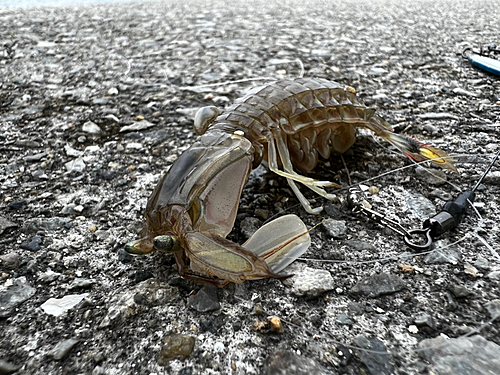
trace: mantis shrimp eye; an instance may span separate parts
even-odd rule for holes
[[[159,235],[161,236],[156,236],[153,241],[153,246],[155,250],[162,252],[175,252],[180,250],[180,245],[178,240],[177,237],[168,235]]]

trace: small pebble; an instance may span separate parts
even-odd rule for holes
[[[129,150],[139,150],[143,149],[143,145],[141,143],[135,142],[131,142],[126,144],[126,149]]]
[[[10,229],[17,227],[17,224],[5,218],[0,216],[0,235],[9,230]]]
[[[47,270],[47,271],[41,274],[40,273],[39,280],[40,280],[44,282],[51,282],[55,280],[61,276],[61,274],[56,272],[54,272],[50,269]]]
[[[86,166],[86,165],[82,158],[78,157],[80,158],[75,159],[64,164],[68,172],[83,172]]]
[[[302,375],[306,374],[315,375],[332,375],[337,374],[337,372],[331,371],[324,367],[310,355],[301,355],[299,350],[276,350],[267,358],[264,369],[260,374],[265,375]]]
[[[117,172],[114,170],[106,170],[102,172],[102,178],[106,180],[111,180],[116,176]]]
[[[27,282],[26,277],[22,276],[14,280],[11,285],[7,286],[4,288],[0,289],[0,318],[8,317],[14,312],[14,308],[30,298],[36,293],[36,289],[34,288]]]
[[[494,299],[496,300],[489,301],[485,306],[491,317],[500,317],[500,299]]]
[[[203,313],[217,310],[221,308],[218,299],[217,288],[210,285],[206,285],[195,294],[188,298],[187,306],[199,312],[203,312]]]
[[[75,278],[72,283],[68,286],[68,289],[82,289],[91,287],[94,283],[94,281],[89,279],[77,278]]]
[[[259,228],[262,224],[261,220],[257,218],[250,217],[246,217],[241,221],[240,226],[240,230],[246,239],[250,238]]]
[[[461,252],[457,247],[447,245],[450,243],[446,240],[439,240],[434,242],[431,249],[435,251],[428,254],[424,257],[424,263],[429,264],[440,264],[445,263],[456,264],[462,260],[462,256]]]
[[[405,287],[405,283],[399,276],[387,273],[381,272],[383,273],[376,274],[362,278],[351,290],[351,293],[356,295],[361,294],[365,295],[369,297],[373,298],[377,297],[381,295],[390,294],[403,290]]]
[[[447,182],[447,177],[445,172],[441,170],[424,168],[424,167],[420,165],[416,167],[415,172],[418,177],[428,183],[432,185],[442,185]]]
[[[12,374],[18,371],[20,367],[13,364],[2,359],[0,359],[0,374],[5,375]]]
[[[351,325],[355,323],[345,314],[339,314],[336,319],[336,322],[343,325]]]
[[[448,288],[452,293],[455,297],[460,298],[464,298],[474,293],[469,289],[461,285],[455,284],[450,284],[449,283]]]
[[[22,242],[20,245],[21,248],[27,250],[34,252],[40,250],[43,242],[43,240],[41,236],[34,236],[28,241]]]
[[[76,211],[74,209],[75,206],[76,208],[76,205],[72,203],[70,203],[63,207],[59,213],[59,214],[64,215],[75,215],[76,213]]]
[[[469,91],[466,90],[462,88],[458,87],[456,89],[455,87],[452,91],[457,94],[460,95],[472,97],[477,97],[479,94]]]
[[[137,120],[139,120],[139,121],[132,124],[133,125],[129,125],[123,126],[120,130],[120,132],[138,131],[148,129],[155,126],[154,124],[150,122],[145,120],[142,116],[137,116]]]
[[[422,315],[417,315],[414,320],[415,325],[418,326],[426,326],[432,329],[436,329],[434,320],[431,315],[427,314],[420,314]]]
[[[43,153],[38,153],[33,155],[29,155],[24,157],[23,160],[27,162],[37,162],[39,161],[47,155],[45,152],[41,152]]]
[[[485,258],[481,256],[478,256],[477,260],[474,262],[474,266],[480,269],[484,270],[488,270],[490,269],[490,265],[489,261]]]
[[[365,312],[365,308],[363,304],[355,302],[352,302],[348,303],[347,307],[349,314],[354,315],[361,315]]]
[[[40,306],[45,313],[51,315],[56,316],[56,317],[61,315],[67,311],[71,309],[80,303],[84,298],[88,296],[88,293],[77,295],[67,295],[61,298],[55,299],[57,298],[50,298],[44,303]]]
[[[492,280],[500,281],[500,270],[496,269],[498,270],[493,270],[487,274],[487,277]]]
[[[326,232],[330,237],[335,238],[341,238],[345,236],[347,231],[346,222],[342,220],[334,220],[330,218],[326,218],[322,223],[323,226],[326,230]]]
[[[133,259],[133,256],[123,249],[119,249],[118,252],[117,251],[119,261],[126,264],[126,263],[130,263]]]
[[[421,194],[417,193],[413,193],[407,192],[406,199],[407,206],[421,218],[424,219],[434,216],[436,213],[436,208],[434,204],[428,199]]]
[[[150,271],[138,270],[134,275],[134,281],[135,283],[139,283],[146,280],[153,278],[154,276]]]
[[[269,211],[264,209],[260,209],[260,208],[255,210],[255,216],[264,220],[267,220],[269,216]]]
[[[271,332],[277,333],[281,334],[284,333],[284,328],[281,321],[279,317],[275,316],[273,316],[268,318],[268,322],[270,323],[270,328]]]
[[[194,349],[195,343],[196,341],[194,337],[185,335],[177,334],[173,334],[165,337],[157,361],[160,366],[167,366],[169,362],[173,359],[185,360],[189,357]]]
[[[79,213],[83,212],[84,208],[82,205],[78,205],[73,208],[75,212]]]
[[[218,341],[214,345],[214,351],[218,353],[220,353],[224,352],[225,348],[224,344],[223,343]]]
[[[405,273],[409,273],[411,274],[415,272],[415,270],[413,266],[404,264],[399,264],[398,267],[399,268],[401,272]]]
[[[377,248],[372,244],[368,242],[359,240],[345,240],[346,244],[351,247],[355,250],[360,251],[366,250],[372,252],[376,252]]]
[[[22,200],[20,201],[14,201],[8,202],[8,208],[12,210],[16,210],[16,211],[21,209],[22,208],[27,204],[26,201]]]
[[[19,254],[14,252],[13,252],[8,253],[3,255],[0,255],[0,265],[7,268],[12,269],[16,269],[19,264],[20,260],[20,256]]]
[[[411,325],[408,327],[408,331],[413,334],[417,334],[419,331],[416,325]]]
[[[105,368],[101,367],[102,366],[97,365],[93,370],[91,375],[106,375],[106,371]]]
[[[256,302],[253,309],[252,314],[255,315],[261,315],[263,312],[263,310],[261,302]]]
[[[82,131],[91,134],[96,134],[100,132],[101,132],[101,128],[96,124],[90,121],[87,122],[82,125]]]
[[[357,346],[371,350],[369,351],[361,351],[359,355],[360,360],[363,365],[371,371],[365,373],[369,375],[395,374],[396,372],[392,364],[385,345],[381,340],[361,335],[354,338],[353,343]]]
[[[483,276],[482,275],[481,272],[480,274],[477,268],[473,266],[468,263],[466,263],[464,271],[464,273],[475,278]]]
[[[283,281],[286,286],[290,287],[290,294],[297,296],[304,296],[310,298],[316,297],[325,292],[335,288],[335,282],[329,271],[308,267],[298,263],[294,263],[286,269],[288,273],[295,275]]]
[[[48,354],[51,357],[56,360],[60,360],[67,356],[71,350],[79,341],[80,340],[72,339],[68,339],[58,343]]]
[[[426,339],[419,342],[418,347],[420,350],[419,355],[427,361],[430,365],[428,373],[443,375],[497,374],[500,367],[500,346],[493,341],[489,341],[479,334],[476,334],[468,337],[450,338],[442,335],[432,339]]]

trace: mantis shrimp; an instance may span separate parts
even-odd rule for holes
[[[354,89],[323,79],[300,78],[293,80],[280,80],[252,89],[223,112],[215,107],[203,107],[196,114],[194,124],[195,132],[201,137],[178,158],[159,182],[148,201],[145,214],[146,224],[140,239],[128,244],[128,252],[135,254],[147,254],[155,250],[174,254],[180,276],[222,287],[230,282],[241,283],[248,279],[269,278],[283,279],[290,276],[278,273],[305,252],[310,244],[310,236],[304,223],[296,215],[287,215],[274,220],[260,228],[246,243],[240,245],[226,239],[234,224],[242,190],[252,170],[265,160],[271,171],[285,178],[305,210],[312,214],[318,214],[323,207],[312,207],[299,188],[298,182],[324,198],[332,200],[337,196],[326,191],[324,187],[341,187],[333,182],[317,180],[300,174],[296,170],[307,173],[317,166],[319,156],[328,159],[332,153],[342,154],[352,146],[356,139],[356,128],[366,128],[388,141],[410,157],[419,161],[427,160],[443,168],[456,171],[445,152],[392,132],[390,124],[361,102],[356,96]]]

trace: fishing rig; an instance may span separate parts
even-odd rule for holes
[[[392,230],[403,237],[405,244],[412,249],[420,252],[429,250],[434,240],[438,237],[459,225],[468,209],[474,202],[475,196],[475,192],[489,172],[500,155],[500,150],[490,163],[473,188],[462,192],[455,200],[447,202],[440,213],[432,217],[425,219],[421,228],[407,230],[399,223],[386,217],[386,216],[369,208],[358,199],[358,189],[351,189],[349,200],[354,207],[353,211],[362,213],[370,219]]]

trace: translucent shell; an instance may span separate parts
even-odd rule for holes
[[[204,134],[209,126],[219,115],[221,111],[217,107],[213,106],[207,106],[199,109],[196,114],[194,121],[194,129],[197,134],[200,135]]]

